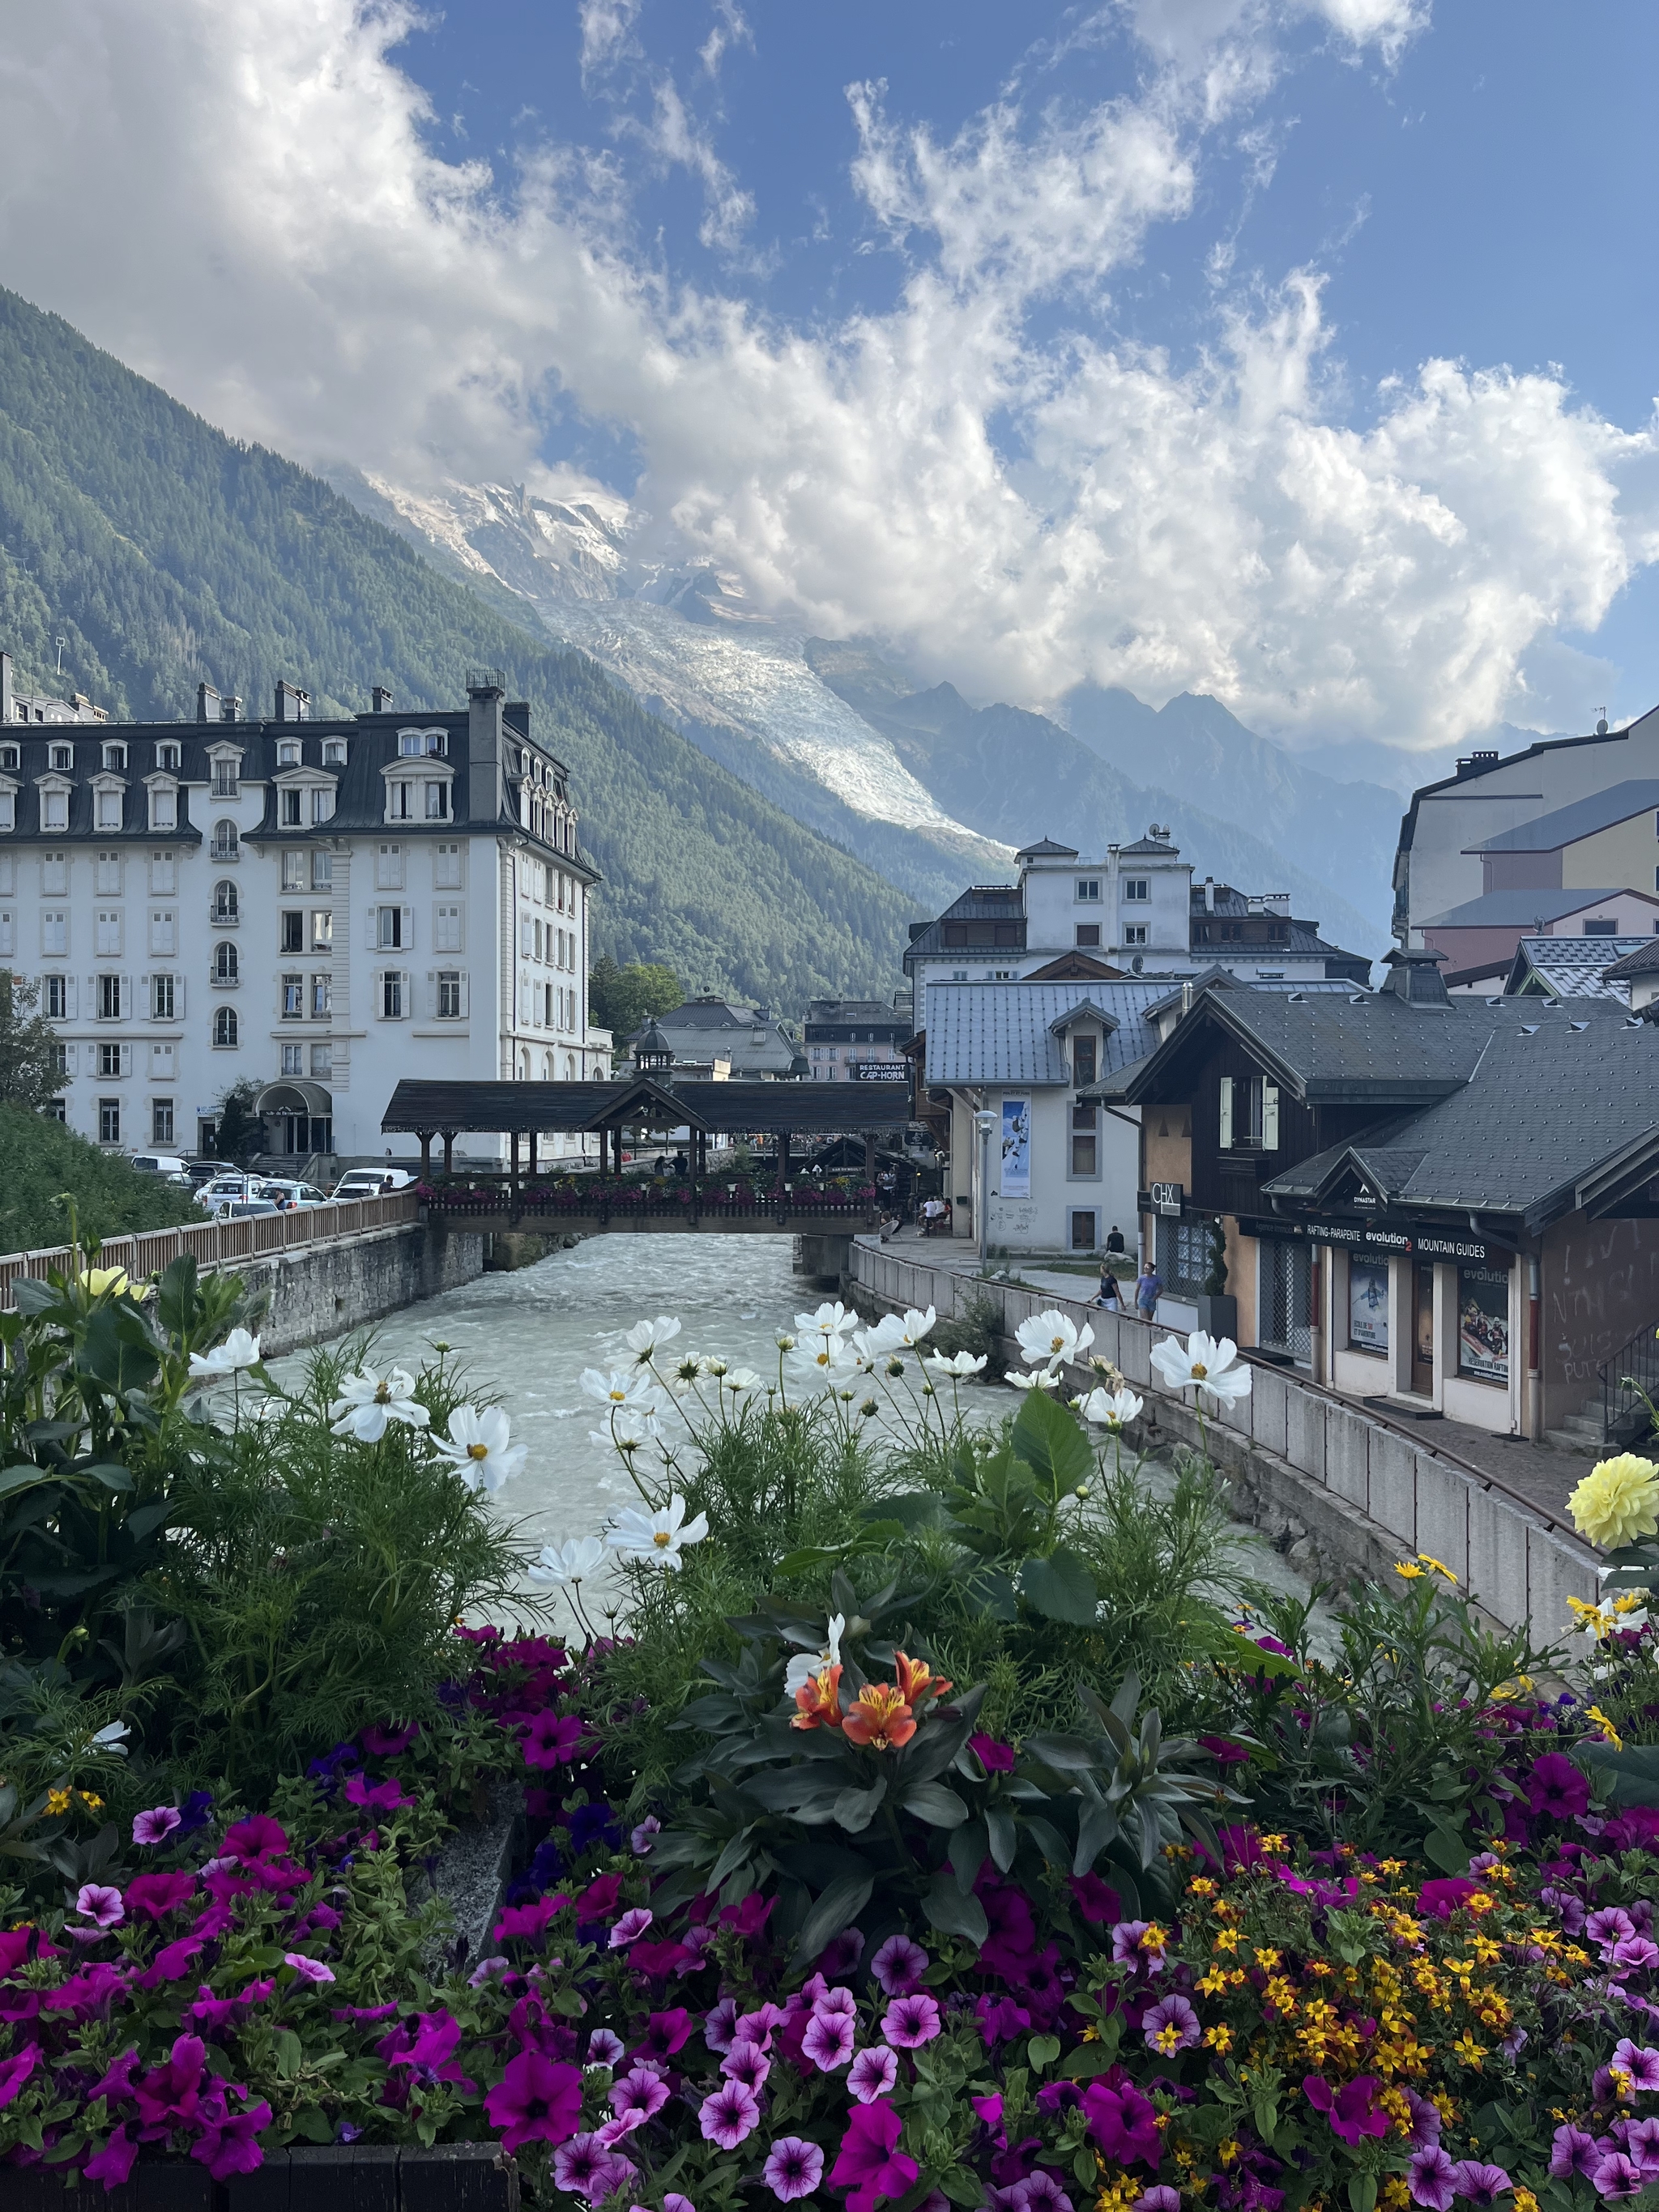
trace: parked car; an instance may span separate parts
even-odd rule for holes
[[[313,1207],[325,1205],[331,1202],[325,1193],[313,1186],[297,1181],[282,1178],[265,1178],[262,1181],[260,1194],[270,1198],[281,1207]]]
[[[210,1208],[210,1218],[216,1220],[277,1215],[281,1210],[273,1200],[264,1198],[242,1199],[228,1197],[211,1202]]]
[[[221,1173],[198,1188],[197,1194],[198,1202],[213,1209],[226,1200],[247,1200],[263,1195],[264,1187],[263,1179],[237,1171]]]
[[[181,1157],[155,1153],[131,1155],[130,1164],[136,1171],[154,1175],[173,1183],[189,1186],[190,1181],[185,1162]]]
[[[349,1170],[337,1184],[331,1194],[335,1200],[358,1199],[380,1194],[389,1186],[393,1192],[410,1187],[416,1179],[410,1173],[396,1168],[363,1169]]]

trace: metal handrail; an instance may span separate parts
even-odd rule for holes
[[[1627,1443],[1649,1431],[1653,1421],[1652,1401],[1659,1391],[1659,1331],[1649,1324],[1597,1369],[1601,1385],[1604,1443],[1620,1438]]]

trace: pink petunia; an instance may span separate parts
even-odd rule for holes
[[[580,2122],[581,2074],[574,2065],[552,2062],[538,2051],[522,2051],[507,2063],[501,2081],[490,2089],[484,2104],[490,2125],[501,2131],[503,2149],[513,2154],[532,2141],[562,2145],[571,2137]]]
[[[879,2202],[904,2195],[916,2183],[921,2171],[916,2160],[896,2148],[902,2133],[902,2118],[891,2105],[878,2102],[853,2111],[830,2175],[831,2185],[848,2189],[848,2212],[873,2212]]]
[[[841,2013],[825,2014],[814,2013],[809,2022],[802,2039],[802,2054],[823,2072],[830,2072],[847,2063],[853,2055],[856,2028],[854,2019]]]
[[[933,1996],[924,1992],[897,1997],[888,2005],[882,2021],[882,2033],[888,2044],[897,2049],[916,2049],[938,2037],[942,2026],[938,2004]]]
[[[897,1934],[890,1936],[876,1950],[870,1971],[880,1988],[889,1997],[911,1995],[921,1987],[930,1962],[925,1949],[906,1935]]]
[[[891,2093],[896,2083],[898,2061],[895,2051],[884,2045],[876,2045],[857,2052],[848,2077],[848,2090],[857,2102],[867,2105]]]
[[[644,1935],[653,1923],[654,1916],[650,1908],[635,1907],[623,1913],[610,1931],[608,1948],[616,1949],[623,1948]]]
[[[586,2063],[590,2065],[601,2065],[614,2068],[625,2055],[625,2046],[620,2039],[611,2030],[601,2028],[593,2030],[589,2038]]]
[[[824,2158],[821,2147],[799,2136],[786,2136],[774,2142],[762,2171],[762,2180],[780,2202],[787,2203],[809,2196],[817,2189],[823,2173]]]
[[[703,2100],[697,2112],[702,2136],[721,2149],[729,2150],[737,2148],[759,2124],[760,2106],[755,2095],[739,2082],[726,2081]]]
[[[336,1978],[331,1969],[321,1961],[299,1952],[288,1952],[283,1954],[283,1963],[293,1970],[299,1979],[315,1985],[332,1984]]]
[[[126,1916],[120,1890],[110,1886],[88,1883],[82,1886],[77,1893],[76,1910],[103,1931],[120,1923]]]
[[[144,1846],[158,1845],[181,1826],[181,1815],[173,1806],[165,1805],[143,1811],[135,1817],[132,1828],[132,1839],[135,1844]]]
[[[723,2078],[738,2081],[753,2093],[758,2094],[769,2077],[772,2061],[760,2045],[746,2040],[734,2041],[721,2058],[719,2070]]]

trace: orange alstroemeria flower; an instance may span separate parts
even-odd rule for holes
[[[794,1693],[798,1710],[790,1724],[796,1729],[809,1729],[821,1726],[835,1729],[842,1725],[839,1705],[839,1686],[842,1668],[837,1664],[827,1667],[811,1677]]]
[[[909,1658],[902,1650],[895,1654],[900,1694],[913,1708],[928,1694],[942,1698],[952,1686],[951,1680],[935,1678],[927,1662]]]
[[[878,1749],[902,1747],[917,1731],[909,1705],[899,1689],[890,1684],[868,1684],[860,1692],[857,1699],[842,1718],[842,1729],[847,1739],[859,1745]]]

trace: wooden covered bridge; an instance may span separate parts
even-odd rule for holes
[[[384,1131],[417,1138],[428,1206],[439,1218],[486,1217],[502,1228],[818,1233],[842,1238],[877,1220],[876,1155],[878,1141],[901,1141],[915,1110],[907,1083],[666,1081],[637,1074],[619,1081],[553,1082],[404,1080],[399,1083],[380,1125]],[[862,1184],[851,1189],[823,1187],[800,1172],[791,1146],[799,1139],[836,1135],[861,1137],[866,1154]],[[775,1173],[767,1184],[709,1167],[710,1139],[721,1133],[772,1139],[775,1146]],[[667,1139],[684,1131],[684,1173],[654,1181],[623,1177],[624,1139]],[[460,1133],[502,1134],[509,1139],[509,1165],[502,1171],[455,1170],[453,1141]],[[555,1133],[599,1135],[599,1162],[538,1162],[538,1139]],[[434,1140],[444,1146],[441,1170],[433,1169]]]

